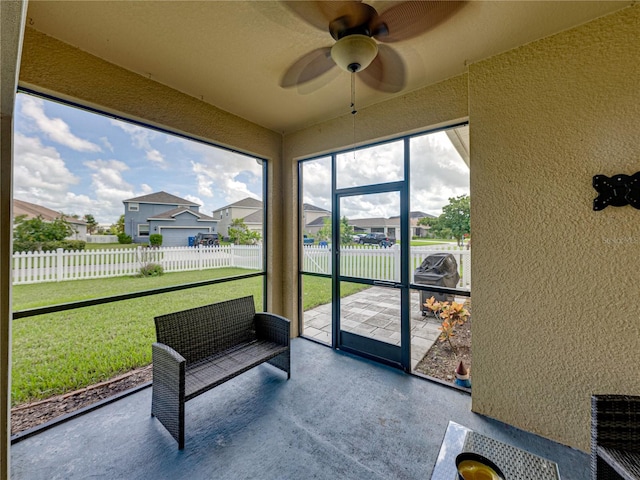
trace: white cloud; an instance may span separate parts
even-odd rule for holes
[[[144,183],[140,185],[141,191],[140,196],[152,193],[153,192],[153,188],[147,184]]]
[[[412,138],[410,142],[411,154],[411,166],[410,211],[420,211],[437,216],[442,213],[442,207],[449,203],[449,198],[469,194],[469,169],[459,155],[443,131],[432,134]],[[339,188],[389,182],[403,179],[403,145],[400,141],[380,145],[357,151],[354,158],[354,152],[347,152],[338,156],[337,184]],[[331,211],[331,166],[330,157],[303,162],[303,201]],[[339,214],[352,218],[366,218],[381,217],[388,218],[399,214],[398,194],[391,196],[384,195],[343,197]]]
[[[110,151],[113,152],[114,150],[113,145],[110,143],[108,138],[106,137],[100,137],[100,140],[105,147]]]
[[[331,190],[331,161],[330,157],[325,157],[319,159],[303,162],[303,202],[331,211],[332,207]]]
[[[135,147],[145,151],[146,158],[158,166],[166,168],[166,165],[164,157],[161,152],[152,146],[151,141],[161,136],[161,134],[151,129],[115,120],[111,120],[110,123],[115,126],[121,129],[129,135]]]
[[[103,182],[91,185],[96,194],[95,198],[82,194],[77,194],[71,191],[73,187],[81,185],[82,180],[69,171],[56,148],[43,146],[38,138],[31,138],[16,132],[14,136],[15,155],[14,180],[14,197],[30,202],[70,215],[76,214],[81,216],[92,213],[99,222],[113,223],[123,211],[121,199],[121,191],[105,188],[106,183],[124,184],[122,178],[109,171],[109,163],[101,161],[86,162],[100,177],[104,175]],[[116,165],[116,170],[125,164],[120,165]]]
[[[14,174],[14,197],[29,201],[27,197],[34,198],[41,197],[50,201],[58,197],[72,185],[76,184],[81,180],[70,172],[57,150],[52,147],[43,146],[38,138],[28,137],[16,132],[14,136],[15,159]]]
[[[157,150],[154,149],[146,151],[146,158],[151,161],[156,163],[163,164],[164,162],[164,158],[162,154]]]
[[[117,160],[94,160],[85,162],[85,166],[92,170],[91,177],[91,182],[92,190],[95,196],[94,204],[96,208],[94,215],[98,221],[109,221],[114,222],[118,217],[124,213],[123,200],[134,197],[138,195],[134,190],[133,186],[125,181],[122,174],[130,168],[124,163]]]
[[[196,175],[198,195],[212,199],[213,207],[209,211],[222,206],[248,197],[255,198],[261,198],[262,186],[262,166],[255,158],[195,142],[187,143],[188,149],[199,154],[200,161],[191,161],[192,172]]]
[[[203,207],[204,203],[199,197],[191,195],[187,195],[182,198],[199,205]],[[205,213],[206,215],[206,212],[202,212]]]
[[[34,121],[38,128],[50,139],[60,144],[77,151],[88,152],[97,152],[101,151],[100,146],[78,137],[71,132],[68,124],[59,118],[51,118],[47,117],[44,111],[44,100],[26,95],[22,97],[22,114],[26,117]]]

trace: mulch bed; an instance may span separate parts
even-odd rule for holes
[[[472,361],[471,346],[471,317],[461,326],[457,327],[455,336],[451,340],[456,351],[452,351],[450,346],[446,339],[443,343],[438,339],[425,355],[415,368],[417,372],[451,383],[455,382],[455,371],[460,361],[462,361],[469,372],[471,379],[471,365]]]
[[[64,415],[82,408],[119,393],[150,381],[152,377],[152,365],[133,370],[125,374],[104,382],[86,387],[82,389],[35,402],[19,405],[11,409],[11,431],[12,435],[25,431]]]

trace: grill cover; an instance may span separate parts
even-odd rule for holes
[[[453,288],[457,286],[460,278],[457,263],[455,258],[452,254],[446,253],[438,253],[427,256],[422,263],[414,272],[414,284],[431,285]],[[424,313],[430,311],[423,305],[427,300],[433,296],[436,301],[447,301],[452,302],[455,295],[442,293],[426,291],[421,291],[420,309]]]

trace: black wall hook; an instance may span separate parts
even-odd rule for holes
[[[632,175],[617,174],[611,177],[603,175],[595,175],[593,178],[593,186],[600,195],[594,199],[593,206],[594,211],[602,210],[608,206],[619,206],[630,205],[637,209],[640,209],[640,171]]]

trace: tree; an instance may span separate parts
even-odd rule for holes
[[[354,230],[353,226],[349,225],[348,220],[344,215],[340,222],[340,233],[341,243],[344,244],[351,243],[353,240]]]
[[[63,217],[59,217],[50,222],[45,222],[41,216],[27,220],[26,215],[22,215],[15,218],[14,223],[15,224],[13,236],[15,242],[33,242],[38,243],[54,241],[62,241],[74,233],[73,227]]]
[[[229,228],[228,229],[228,235],[230,240],[237,245],[249,245],[257,243],[261,238],[260,233],[249,229],[241,218],[233,219]]]
[[[121,215],[116,223],[111,225],[110,228],[110,232],[115,235],[119,234],[124,233],[124,228],[125,216]]]
[[[341,243],[351,243],[354,232],[353,226],[349,225],[347,217],[343,216],[340,221],[340,235]],[[324,240],[329,241],[332,237],[332,233],[331,218],[325,217],[323,221],[323,225],[318,232],[316,236],[319,240]]]
[[[441,237],[442,239],[441,229],[440,225],[439,218],[435,217],[423,217],[418,220],[417,225],[428,227],[428,236],[432,238],[436,238]]]
[[[449,204],[443,207],[443,212],[438,219],[440,228],[449,228],[453,236],[457,241],[458,245],[462,246],[462,240],[465,234],[470,234],[470,197],[467,195],[461,195],[461,196],[449,198]]]
[[[98,224],[93,215],[89,214],[85,214],[83,218],[87,225],[87,233],[90,234],[94,233],[97,230]]]
[[[321,241],[329,241],[331,238],[331,220],[328,216],[323,219],[323,225],[319,230],[316,235],[317,239]]]

